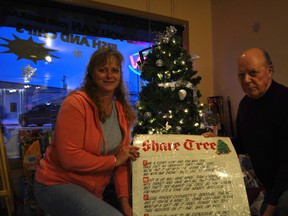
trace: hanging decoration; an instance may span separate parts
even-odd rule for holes
[[[180,91],[179,89],[178,95],[180,100],[184,100],[187,94],[187,91],[185,89],[181,89]]]
[[[82,51],[78,49],[76,49],[75,51],[74,49],[74,54],[73,55],[77,58],[83,57],[82,56]]]
[[[197,88],[190,82],[182,80],[178,80],[176,81],[163,83],[159,83],[158,86],[161,87],[168,88],[168,87],[172,89],[172,90],[176,88],[177,87],[184,87],[192,90],[193,92],[193,100],[195,104],[198,103]],[[182,95],[183,93],[183,92],[181,93],[177,93]],[[187,96],[185,94],[185,97],[183,99]],[[186,93],[187,95],[187,92]],[[180,98],[180,95],[179,96]]]
[[[34,68],[30,66],[30,65],[29,63],[26,67],[22,68],[23,72],[22,76],[28,81],[30,81],[32,77],[36,77],[35,71],[36,73],[37,68]]]
[[[158,67],[162,67],[163,65],[163,61],[160,59],[159,58],[156,62],[156,64]]]

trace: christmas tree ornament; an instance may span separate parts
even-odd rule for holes
[[[205,129],[205,124],[201,122],[200,124],[200,128],[203,129]]]
[[[156,62],[156,64],[158,67],[162,67],[163,65],[163,61],[160,59],[159,58]]]
[[[182,89],[178,91],[178,95],[180,100],[184,100],[187,94],[187,91],[184,89]]]
[[[139,108],[141,104],[140,101],[137,101],[135,104],[136,108]]]
[[[176,126],[176,129],[177,133],[181,133],[182,129],[181,126]]]
[[[144,115],[145,120],[146,119],[150,119],[152,116],[151,112],[145,112]]]

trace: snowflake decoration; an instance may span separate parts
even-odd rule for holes
[[[37,68],[34,68],[29,65],[31,64],[29,64],[24,68],[22,68],[23,72],[22,76],[25,77],[25,80],[30,81],[32,77],[36,77],[35,70],[36,72]]]
[[[74,51],[74,56],[78,58],[82,56],[82,51],[77,49],[75,50]]]

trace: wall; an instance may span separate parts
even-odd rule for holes
[[[239,55],[244,49],[251,47],[261,47],[267,50],[270,54],[275,66],[275,70],[274,79],[288,86],[288,78],[287,74],[288,62],[286,59],[286,55],[288,48],[288,30],[285,25],[288,18],[288,1],[286,0],[223,0],[211,0],[212,15],[213,70],[214,94],[223,96],[225,101],[229,95],[231,100],[233,118],[235,122],[237,108],[240,100],[243,96],[237,77],[237,67],[236,62]],[[225,105],[226,121],[226,125],[229,125],[227,109],[227,105]]]
[[[210,0],[120,0],[69,0],[59,1],[61,2],[65,2],[69,4],[83,5],[87,7],[96,7],[100,9],[109,10],[111,6],[115,6],[119,7],[119,13],[129,13],[132,15],[147,18],[151,17],[153,15],[159,15],[172,23],[177,19],[188,21],[189,23],[188,30],[189,28],[189,54],[196,54],[200,56],[200,58],[194,62],[194,69],[198,71],[198,75],[202,77],[202,81],[198,87],[202,95],[201,101],[207,103],[206,97],[213,95],[212,65],[212,50],[211,27],[211,6]],[[130,10],[125,12],[125,8]],[[131,9],[136,11],[131,12]]]

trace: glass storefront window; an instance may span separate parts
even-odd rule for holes
[[[5,141],[7,145],[8,156],[13,157],[19,157],[18,140],[14,137],[19,135],[19,130],[38,129],[42,129],[42,132],[52,130],[53,126],[53,122],[52,116],[54,112],[47,108],[39,110],[37,108],[46,105],[44,107],[60,105],[62,101],[69,92],[78,88],[81,86],[89,59],[92,53],[99,48],[108,46],[121,51],[125,59],[123,66],[123,77],[129,92],[132,104],[137,101],[137,96],[140,90],[140,74],[137,62],[140,61],[139,51],[151,46],[151,43],[145,42],[113,39],[109,38],[57,32],[52,33],[50,32],[41,33],[36,30],[27,30],[19,28],[2,26],[0,29],[0,63],[3,67],[0,71],[0,111],[2,123],[5,129]]]
[[[46,134],[52,131],[54,126],[55,114],[67,94],[81,86],[90,56],[95,50],[101,47],[111,47],[120,51],[125,59],[123,66],[123,78],[129,92],[131,103],[134,104],[137,100],[141,85],[140,73],[137,62],[143,60],[138,52],[145,55],[153,44],[152,39],[154,34],[162,31],[172,24],[148,19],[104,11],[93,8],[73,6],[51,1],[32,2],[12,1],[3,1],[0,13],[0,118],[4,128],[4,141],[9,158],[21,157],[21,144],[26,143],[31,144],[34,139],[38,139],[40,133],[42,139],[49,139]],[[185,28],[181,25],[176,25],[178,34],[182,35]],[[47,144],[47,140],[42,141]]]

